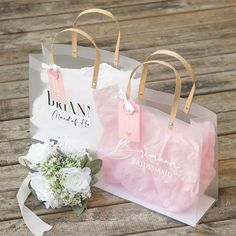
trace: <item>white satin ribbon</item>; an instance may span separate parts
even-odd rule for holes
[[[42,220],[34,213],[27,207],[24,204],[31,192],[31,191],[28,186],[29,183],[31,179],[31,173],[29,173],[22,183],[20,188],[17,194],[17,199],[21,212],[23,219],[26,225],[32,233],[36,236],[43,236],[43,235],[45,231],[49,231],[52,227],[52,226],[46,223]]]
[[[122,100],[124,101],[124,107],[127,113],[129,114],[133,114],[135,112],[135,108],[133,106],[127,99],[125,94],[121,88],[118,93],[118,97]]]
[[[57,71],[60,67],[55,64],[49,64],[49,65],[45,63],[42,63],[42,68],[44,69],[51,70],[52,68],[53,71]]]

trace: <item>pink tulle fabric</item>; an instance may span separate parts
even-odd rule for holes
[[[141,121],[141,141],[137,143],[120,140],[118,136],[118,104],[119,100],[116,89],[111,87],[110,89],[95,91],[94,96],[96,106],[104,131],[99,145],[98,154],[99,158],[103,159],[102,173],[106,182],[123,186],[129,193],[142,200],[154,203],[172,212],[181,212],[190,208],[206,190],[215,175],[214,160],[215,130],[214,125],[208,121],[193,121],[189,124],[179,120],[175,121],[173,129],[168,128],[169,115],[159,111],[158,116],[150,109],[145,106],[140,105],[141,111],[140,117]]]

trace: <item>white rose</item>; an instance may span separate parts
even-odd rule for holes
[[[91,176],[90,175],[91,171],[90,168],[86,167],[82,169],[80,168],[73,167],[69,168],[65,168],[61,170],[63,176],[62,180],[62,184],[70,194],[76,194],[80,192],[88,192],[90,189]]]
[[[51,197],[48,201],[44,202],[44,203],[46,207],[47,208],[51,207],[52,208],[58,208],[63,206],[63,203],[61,199],[57,198],[55,198]]]
[[[39,172],[34,172],[33,174],[32,172],[31,183],[30,181],[31,186],[34,190],[37,196],[40,201],[44,201],[45,202],[51,200],[53,196],[53,194],[50,187],[50,182]]]
[[[58,141],[58,146],[61,152],[62,152],[66,155],[70,155],[71,153],[76,154],[80,157],[81,157],[88,153],[87,152],[86,148],[81,146],[76,142],[68,139],[69,138],[60,137]]]
[[[39,164],[46,160],[52,151],[52,147],[48,143],[40,144],[42,143],[38,143],[36,144],[32,144],[27,154],[25,159],[27,160],[32,164],[29,167],[33,169],[37,167],[37,164]]]

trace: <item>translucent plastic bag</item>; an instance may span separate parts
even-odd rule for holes
[[[128,80],[128,75],[134,65],[138,62],[123,56],[119,57],[122,66],[118,69],[110,65],[113,61],[114,53],[106,51],[99,50],[95,42],[90,35],[83,31],[78,29],[65,29],[57,34],[54,40],[61,34],[67,32],[80,34],[86,38],[93,44],[94,48],[79,47],[79,57],[73,59],[70,54],[71,50],[66,46],[53,44],[47,49],[44,44],[44,54],[30,55],[30,89],[31,132],[32,138],[43,141],[53,138],[57,139],[60,136],[66,136],[72,140],[76,140],[79,144],[88,148],[92,151],[96,151],[97,144],[101,134],[101,127],[94,107],[94,103],[92,94],[95,89],[99,90],[114,85],[124,89]],[[138,91],[138,78],[135,86]],[[59,49],[59,54],[54,53]]]
[[[168,63],[157,60],[145,62],[139,92],[140,99],[145,93],[144,100],[121,100],[117,94],[117,87],[112,87],[94,92],[94,99],[99,117],[102,124],[103,134],[99,144],[98,155],[103,161],[103,167],[99,182],[97,186],[116,195],[137,203],[188,224],[195,225],[215,201],[217,197],[216,124],[216,115],[207,109],[195,104],[191,106],[195,84],[193,87],[187,100],[180,98],[181,84],[180,77],[177,71]],[[145,65],[158,63],[167,66],[175,72],[176,78],[175,96],[169,94],[148,89],[144,90],[145,78],[147,69]],[[132,72],[127,89],[127,99],[130,94]],[[130,105],[134,108],[134,112],[129,110]]]

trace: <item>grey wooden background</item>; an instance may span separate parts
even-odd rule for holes
[[[0,7],[0,235],[31,235],[23,222],[15,197],[18,189],[27,172],[24,168],[17,163],[18,156],[25,154],[31,142],[29,135],[28,81],[28,54],[40,52],[40,43],[47,41],[52,37],[54,33],[66,27],[71,27],[73,18],[81,11],[93,7],[99,7],[110,10],[120,22],[122,30],[121,54],[135,58],[141,61],[150,53],[157,49],[163,48],[177,51],[189,60],[193,66],[197,75],[197,87],[195,101],[201,105],[205,106],[218,114],[219,160],[219,201],[207,214],[197,228],[193,228],[97,189],[94,189],[94,196],[89,203],[89,210],[78,219],[69,208],[53,210],[48,210],[36,200],[31,197],[26,204],[55,228],[45,235],[162,235],[236,235],[236,0],[230,0],[128,0],[124,1],[114,0],[69,0],[65,1],[57,0],[0,0]],[[109,19],[104,17],[92,18],[85,17],[80,27],[93,35],[100,48],[114,50],[116,31],[114,25]],[[152,67],[147,87],[169,92],[173,92],[174,84],[171,72],[159,67]],[[183,80],[183,97],[190,90],[191,82],[186,73],[177,63],[173,62],[180,70]],[[69,42],[69,35],[64,35],[57,42]],[[86,41],[80,38],[80,44],[86,46],[90,44]]]

